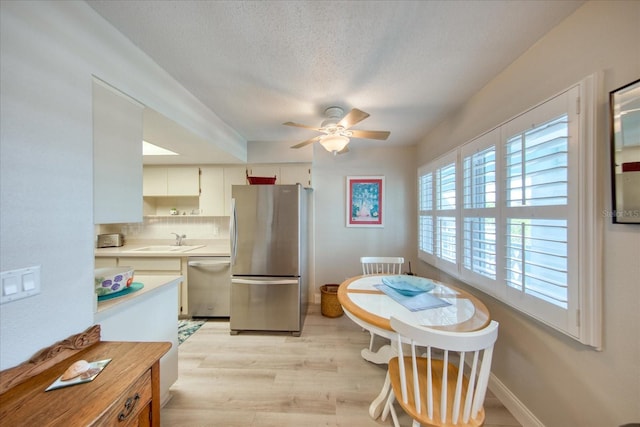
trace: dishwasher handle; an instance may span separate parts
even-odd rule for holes
[[[217,261],[218,260],[202,261],[188,261],[188,266],[191,267],[207,267],[212,266],[231,265],[231,261],[229,259],[225,260],[221,260]]]

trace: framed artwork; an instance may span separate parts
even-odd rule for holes
[[[384,176],[348,176],[346,183],[346,227],[384,227]]]
[[[633,224],[640,224],[640,79],[610,92],[610,137],[612,189],[612,223]]]

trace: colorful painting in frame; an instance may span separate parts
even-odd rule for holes
[[[346,192],[347,196],[347,219],[346,223],[347,227],[384,227],[384,176],[348,176]]]

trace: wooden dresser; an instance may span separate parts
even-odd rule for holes
[[[99,340],[99,326],[94,327],[44,350],[22,365],[0,372],[0,425],[5,426],[160,426],[160,408],[159,385],[160,372],[159,359],[172,347],[170,342],[111,342]],[[44,390],[51,384],[76,360],[85,360],[91,362],[105,359],[113,359],[93,381],[49,391]],[[95,337],[87,340],[87,333]],[[95,340],[96,328],[98,340]]]

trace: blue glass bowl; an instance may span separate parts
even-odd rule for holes
[[[414,296],[422,293],[431,291],[435,286],[431,280],[417,276],[402,275],[388,276],[382,278],[382,283],[401,294],[407,296]]]

